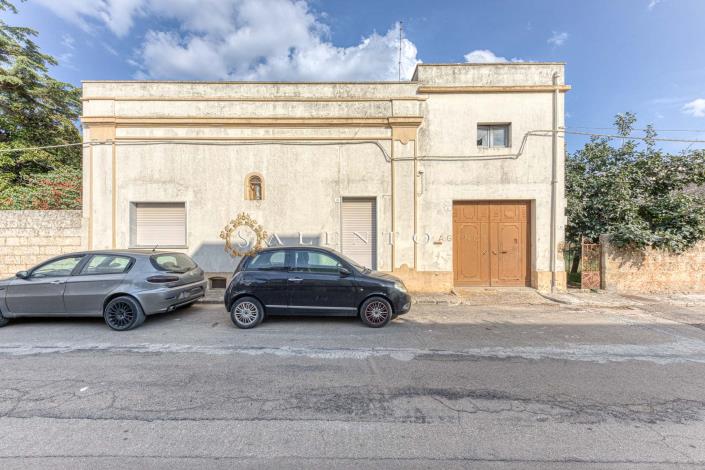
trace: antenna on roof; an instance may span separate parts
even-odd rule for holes
[[[398,24],[399,28],[399,33],[398,54],[398,80],[401,81],[401,73],[402,51],[402,44],[403,26],[403,22],[401,21],[400,20]]]

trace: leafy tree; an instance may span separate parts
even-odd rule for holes
[[[609,234],[616,245],[637,248],[654,247],[680,253],[705,238],[705,196],[702,191],[705,180],[705,151],[700,150],[674,155],[663,152],[655,147],[656,134],[651,126],[647,126],[642,146],[630,137],[636,120],[632,113],[616,116],[615,125],[622,139],[593,138],[583,148],[568,156],[566,164],[566,184],[568,219],[567,239],[578,244],[582,236],[595,242],[600,234]]]
[[[58,64],[54,58],[41,52],[32,38],[38,33],[30,28],[9,25],[0,18],[0,150],[56,145],[80,142],[81,136],[74,122],[78,119],[80,111],[80,90],[72,85],[55,80],[49,74],[49,67]],[[18,152],[0,152],[0,208],[27,208],[37,206],[31,194],[43,191],[41,185],[48,181],[58,181],[70,174],[80,179],[81,147],[64,148]],[[8,0],[0,0],[0,13],[17,13],[16,7]],[[81,203],[70,196],[59,198],[67,203],[54,208],[74,208]]]

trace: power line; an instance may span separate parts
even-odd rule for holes
[[[403,27],[403,22],[399,20],[399,37],[398,58],[398,81],[401,81],[401,74],[402,54],[402,49]]]
[[[705,144],[705,140],[693,139],[679,139],[655,137],[653,138],[648,137],[628,136],[609,134],[603,134],[584,132],[561,130],[557,132],[572,135],[580,135],[594,137],[603,137],[613,139],[639,140],[644,141],[674,142],[683,143],[701,143]],[[539,132],[553,132],[548,130],[546,131],[536,131]]]
[[[72,147],[78,146],[87,147],[98,145],[148,145],[163,144],[186,145],[256,145],[284,143],[295,145],[338,145],[342,143],[356,143],[348,141],[334,141],[321,143],[314,141],[308,141],[304,138],[290,141],[221,141],[215,140],[210,142],[198,141],[178,141],[167,139],[162,140],[132,141],[115,141],[111,140],[101,141],[81,142],[55,145],[5,149],[0,149],[0,153],[9,153]],[[574,131],[559,129],[558,134],[578,135],[592,137],[600,137],[612,139],[651,141],[679,143],[691,143],[705,144],[705,140],[695,139],[678,139],[658,137],[652,138],[644,137]],[[524,140],[529,136],[550,137],[553,131],[549,129],[528,131],[524,136]],[[355,141],[361,143],[378,143],[371,139],[370,141]]]
[[[680,132],[701,133],[705,133],[705,129],[650,129],[658,133],[663,132]],[[614,130],[614,127],[599,127],[577,126],[570,126],[565,129],[583,129],[606,130]],[[632,131],[647,131],[647,128],[636,128]]]
[[[20,148],[0,149],[0,153],[24,152],[25,151],[39,150],[60,148],[75,147],[73,146],[85,145],[82,141],[81,143],[74,143],[54,145],[44,146],[39,146]]]

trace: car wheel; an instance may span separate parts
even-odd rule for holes
[[[10,320],[3,316],[1,311],[0,314],[0,327],[2,327],[6,326],[9,322]]]
[[[264,310],[262,304],[254,298],[250,297],[243,297],[234,302],[231,307],[230,314],[232,322],[239,328],[244,329],[248,329],[253,328],[262,322],[264,315]]]
[[[385,327],[393,317],[393,310],[389,302],[383,298],[379,297],[372,297],[364,302],[360,308],[360,317],[363,323],[369,327],[376,328]]]
[[[104,319],[107,325],[112,329],[118,331],[126,331],[137,327],[143,324],[145,320],[145,314],[138,302],[131,297],[123,296],[112,300],[105,306],[104,313]]]

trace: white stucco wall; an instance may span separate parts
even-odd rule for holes
[[[219,233],[229,220],[241,212],[247,212],[268,230],[282,237],[298,236],[299,231],[314,238],[326,232],[333,247],[338,247],[341,197],[367,196],[377,198],[378,238],[378,268],[391,271],[392,249],[388,242],[393,223],[396,231],[395,268],[405,265],[418,271],[452,272],[452,201],[490,198],[532,200],[532,271],[549,271],[551,137],[528,136],[519,158],[476,159],[517,153],[527,132],[552,128],[552,91],[473,91],[471,87],[550,86],[554,71],[563,75],[563,64],[503,65],[478,66],[419,66],[413,82],[306,84],[170,82],[84,82],[85,140],[112,140],[84,151],[85,197],[84,217],[88,219],[91,248],[128,247],[130,243],[130,202],[186,202],[188,226],[188,251],[209,272],[231,272],[235,262],[224,253]],[[511,148],[478,150],[475,137],[477,123],[511,123]],[[264,175],[265,200],[245,201],[244,177],[253,171]],[[560,162],[558,212],[563,215],[563,179]],[[397,133],[398,126],[418,126],[418,133]],[[444,240],[442,244],[423,243],[425,233]],[[559,218],[557,242],[563,241],[563,216]],[[559,96],[559,124],[563,124],[563,92]],[[415,204],[419,245],[413,243]],[[433,87],[458,87],[458,91],[437,92]],[[389,156],[396,158],[393,171]],[[392,222],[392,198],[396,202]]]

